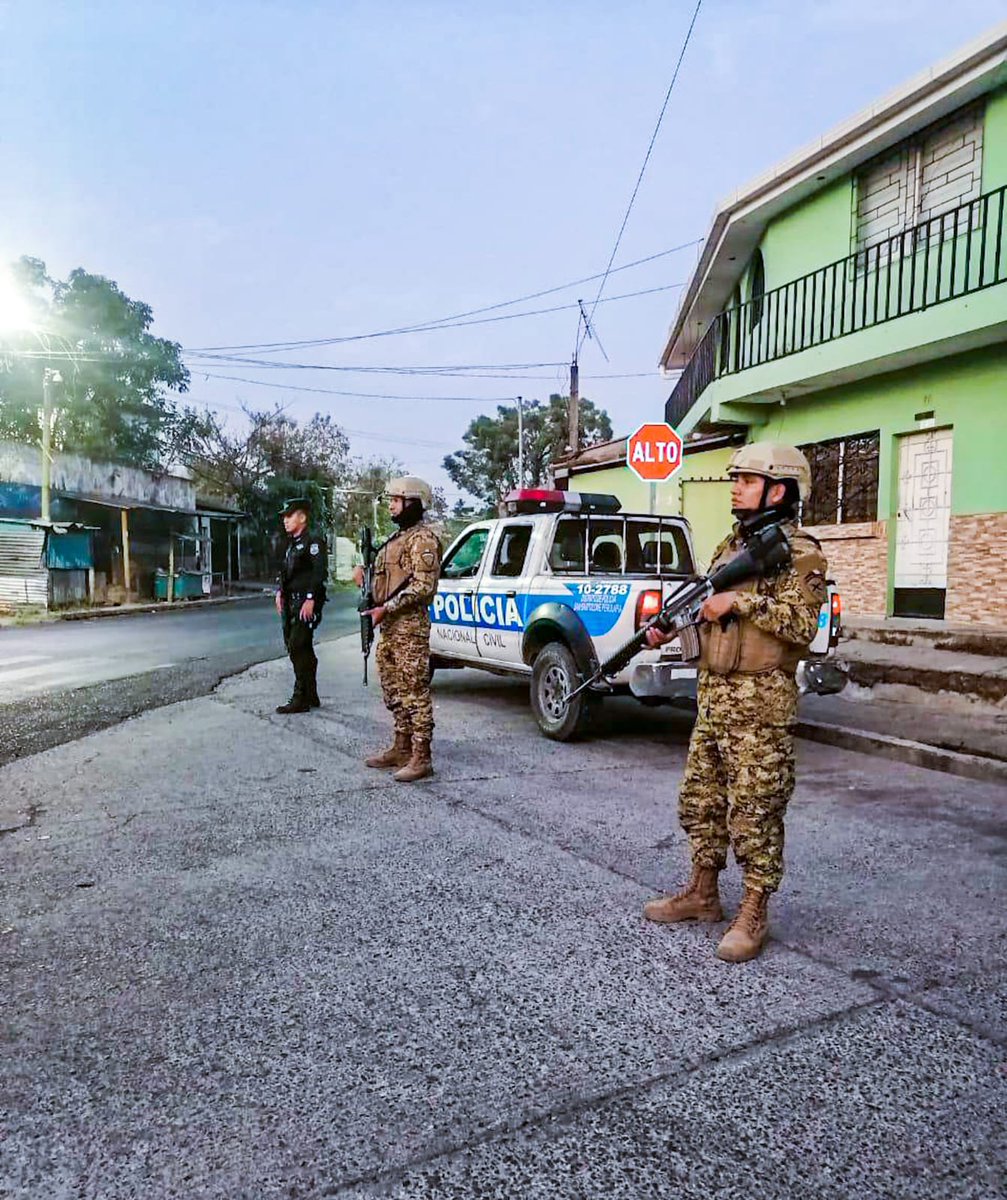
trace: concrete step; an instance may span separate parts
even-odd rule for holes
[[[943,621],[908,620],[897,618],[884,618],[849,617],[843,619],[843,638],[849,641],[870,642],[888,646],[917,646],[958,653],[999,658],[1007,657],[1007,630],[995,627],[950,625]]]
[[[967,704],[978,703],[989,706],[1007,708],[1007,655],[978,654],[941,648],[932,642],[897,644],[856,638],[842,640],[836,655],[848,665],[851,682],[865,688],[892,687],[912,688],[918,693],[959,699]]]

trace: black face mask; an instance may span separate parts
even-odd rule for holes
[[[421,502],[413,497],[404,501],[403,509],[400,514],[391,518],[400,531],[406,530],[419,523],[423,515],[423,510]]]

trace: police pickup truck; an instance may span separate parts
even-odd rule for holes
[[[565,742],[584,730],[604,695],[631,694],[643,703],[695,706],[697,673],[695,663],[684,662],[678,639],[657,650],[646,649],[605,685],[566,702],[566,696],[659,610],[665,598],[697,575],[689,523],[682,517],[623,513],[615,496],[523,488],[506,496],[504,517],[472,523],[455,539],[444,556],[438,590],[430,608],[432,669],[472,667],[495,673],[530,677],[532,710],[544,735]],[[839,636],[840,606],[838,591],[830,584],[817,635],[799,677],[806,690],[838,691],[846,679],[829,660]]]

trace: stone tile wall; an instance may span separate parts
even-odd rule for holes
[[[841,525],[809,526],[806,530],[821,542],[829,566],[829,576],[835,580],[840,590],[844,613],[848,615],[882,617],[886,615],[888,568],[887,522],[880,521]]]
[[[948,570],[948,590],[945,619],[952,624],[975,624],[1007,627],[1007,513],[951,516]]]

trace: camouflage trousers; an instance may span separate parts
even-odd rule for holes
[[[768,893],[778,890],[783,875],[784,817],[795,783],[792,725],[796,714],[796,684],[787,672],[775,671],[762,675],[701,676],[698,696],[699,712],[691,737],[685,773],[679,796],[679,820],[689,840],[694,865],[717,869],[726,866],[728,846],[732,848],[747,885]]]
[[[376,656],[385,705],[392,715],[396,733],[429,740],[432,736],[434,727],[432,699],[430,689],[430,619],[426,608],[387,619],[381,624]]]

